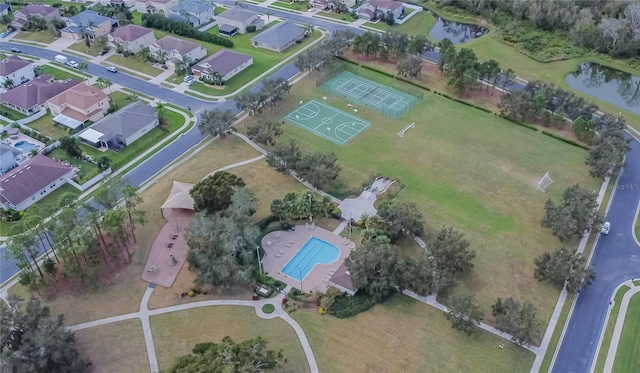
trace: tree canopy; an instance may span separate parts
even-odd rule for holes
[[[276,121],[258,121],[257,123],[249,126],[247,130],[247,134],[250,139],[264,145],[275,145],[275,141],[278,136],[282,135],[283,131],[281,123]]]
[[[448,305],[448,311],[446,314],[446,318],[452,323],[452,328],[470,335],[476,330],[475,326],[479,325],[483,318],[483,312],[476,302],[475,296],[469,293],[468,293],[452,297]]]
[[[568,240],[577,237],[582,237],[585,231],[586,231],[595,224],[599,224],[601,219],[598,215],[597,193],[594,191],[587,191],[577,184],[566,189],[563,194],[563,199],[558,205],[550,199],[545,203],[545,215],[541,221],[541,226],[545,228],[551,228],[554,234],[562,241]]]
[[[207,177],[198,183],[194,185],[190,192],[190,194],[194,201],[194,211],[203,211],[208,214],[212,214],[224,210],[230,205],[232,197],[236,187],[244,187],[245,183],[243,179],[235,175],[225,171],[221,171]]]
[[[223,137],[232,130],[232,126],[235,120],[235,115],[229,110],[222,111],[217,109],[203,112],[198,123],[198,126],[201,132],[213,136],[219,136]]]
[[[385,228],[388,236],[394,241],[398,239],[404,234],[422,235],[424,232],[424,226],[423,215],[418,209],[416,204],[412,202],[408,202],[396,203],[389,199],[382,201],[378,207],[378,214],[386,223]]]
[[[526,301],[522,303],[510,297],[504,300],[498,298],[492,307],[492,314],[495,318],[497,329],[501,330],[512,335],[512,341],[519,345],[532,344],[538,336],[540,324],[536,317],[537,310],[533,304]]]
[[[586,260],[579,251],[573,252],[564,248],[560,248],[552,252],[546,252],[538,256],[535,260],[536,268],[534,274],[534,278],[540,281],[546,281],[560,288],[564,286],[568,292],[573,293],[579,290],[583,284],[590,285],[595,279],[595,273],[592,267],[586,267]]]
[[[467,272],[473,268],[473,260],[476,255],[474,251],[469,249],[470,243],[465,239],[463,234],[450,227],[445,227],[440,230],[435,239],[430,242],[428,248],[435,264],[436,274],[436,292],[454,283],[456,274]]]

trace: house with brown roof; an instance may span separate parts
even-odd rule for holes
[[[14,209],[12,210],[23,211],[65,184],[68,179],[74,178],[74,171],[72,167],[64,165],[49,158],[43,155],[38,154],[0,177],[0,207],[5,210]]]
[[[109,100],[106,94],[98,88],[82,83],[80,83],[46,101],[47,105],[51,113],[54,117],[53,120],[56,125],[68,128],[76,131],[82,128],[85,123],[89,121],[96,122],[104,117],[109,107]]]
[[[38,17],[43,19],[48,22],[53,19],[61,19],[60,12],[58,8],[45,5],[41,4],[31,3],[19,9],[14,12],[14,19],[11,24],[13,26],[19,29],[26,24],[30,16]]]
[[[137,53],[141,50],[149,47],[152,43],[156,42],[156,38],[152,29],[147,28],[133,24],[129,24],[114,31],[108,36],[109,41],[115,46],[119,45],[122,49],[133,53]]]
[[[70,78],[63,81],[55,81],[52,75],[43,74],[24,84],[14,88],[5,93],[0,94],[0,104],[1,104],[26,115],[31,115],[46,108],[46,101],[66,90],[78,84],[77,80]]]
[[[167,66],[175,66],[175,61],[179,59],[191,63],[198,61],[205,57],[207,53],[206,49],[200,45],[195,43],[178,38],[173,36],[167,35],[149,46],[151,56],[157,59],[161,59],[160,55],[164,53]]]
[[[178,4],[178,0],[136,0],[135,3],[136,10],[141,13],[161,13],[167,16],[170,14],[170,9]]]
[[[386,14],[387,12],[391,12],[395,19],[399,19],[403,12],[404,8],[403,3],[393,0],[368,0],[356,10],[356,14],[359,18],[363,18],[369,20],[374,20],[380,18],[380,16]]]
[[[194,76],[208,80],[225,82],[253,64],[253,59],[251,56],[229,50],[230,49],[222,49],[206,59],[193,66],[192,69]]]
[[[334,286],[343,292],[345,292],[351,295],[354,295],[357,289],[353,284],[350,277],[350,274],[346,266],[345,262],[343,262],[329,279],[329,284]]]
[[[12,82],[14,87],[15,86],[22,84],[34,78],[35,74],[31,62],[24,60],[16,55],[12,55],[0,61],[0,93],[3,93],[7,91],[5,82]]]

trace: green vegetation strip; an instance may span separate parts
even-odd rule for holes
[[[265,304],[264,306],[263,304],[262,310],[264,313],[269,314],[273,313],[275,310],[275,306],[272,304]]]
[[[549,372],[551,363],[561,337],[566,322],[574,300],[576,295],[569,294],[566,299],[554,331],[552,337],[550,341],[544,358],[540,368],[540,372]]]
[[[639,209],[637,219],[636,217],[635,227],[634,232],[635,230],[635,236],[637,241],[640,242],[640,211]]]
[[[603,372],[604,366],[614,330],[620,307],[620,304],[625,293],[631,288],[625,285],[620,287],[616,293],[614,299],[614,305],[609,315],[605,328],[605,332],[602,343],[600,347],[595,366],[594,372]]]
[[[75,79],[79,81],[82,79],[81,74],[75,74],[59,68],[52,65],[45,65],[41,67],[44,74],[53,75],[56,80],[65,80],[71,78]]]
[[[640,366],[640,316],[640,294],[637,293],[631,297],[626,313],[622,333],[618,347],[613,368],[613,372],[620,372],[620,373],[637,371]]]

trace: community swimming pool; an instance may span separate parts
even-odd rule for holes
[[[29,153],[32,149],[36,147],[36,144],[31,143],[27,141],[19,141],[14,144],[14,147],[18,148],[24,152],[22,153]]]
[[[313,268],[317,264],[328,264],[332,263],[338,259],[340,255],[340,251],[335,245],[315,237],[311,237],[305,244],[285,266],[281,272],[286,275],[297,280],[303,279]]]

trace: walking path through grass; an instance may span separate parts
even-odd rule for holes
[[[631,280],[624,282],[624,284],[630,288],[624,295],[619,309],[613,333],[609,347],[604,367],[604,372],[612,372],[615,366],[616,358],[619,349],[619,345],[623,335],[625,320],[628,322],[630,319],[626,317],[630,302],[633,296],[640,293],[640,286],[638,286]],[[607,316],[607,320],[610,317],[611,307]],[[601,339],[603,338],[605,333],[601,333]],[[629,316],[638,316],[632,314]]]

